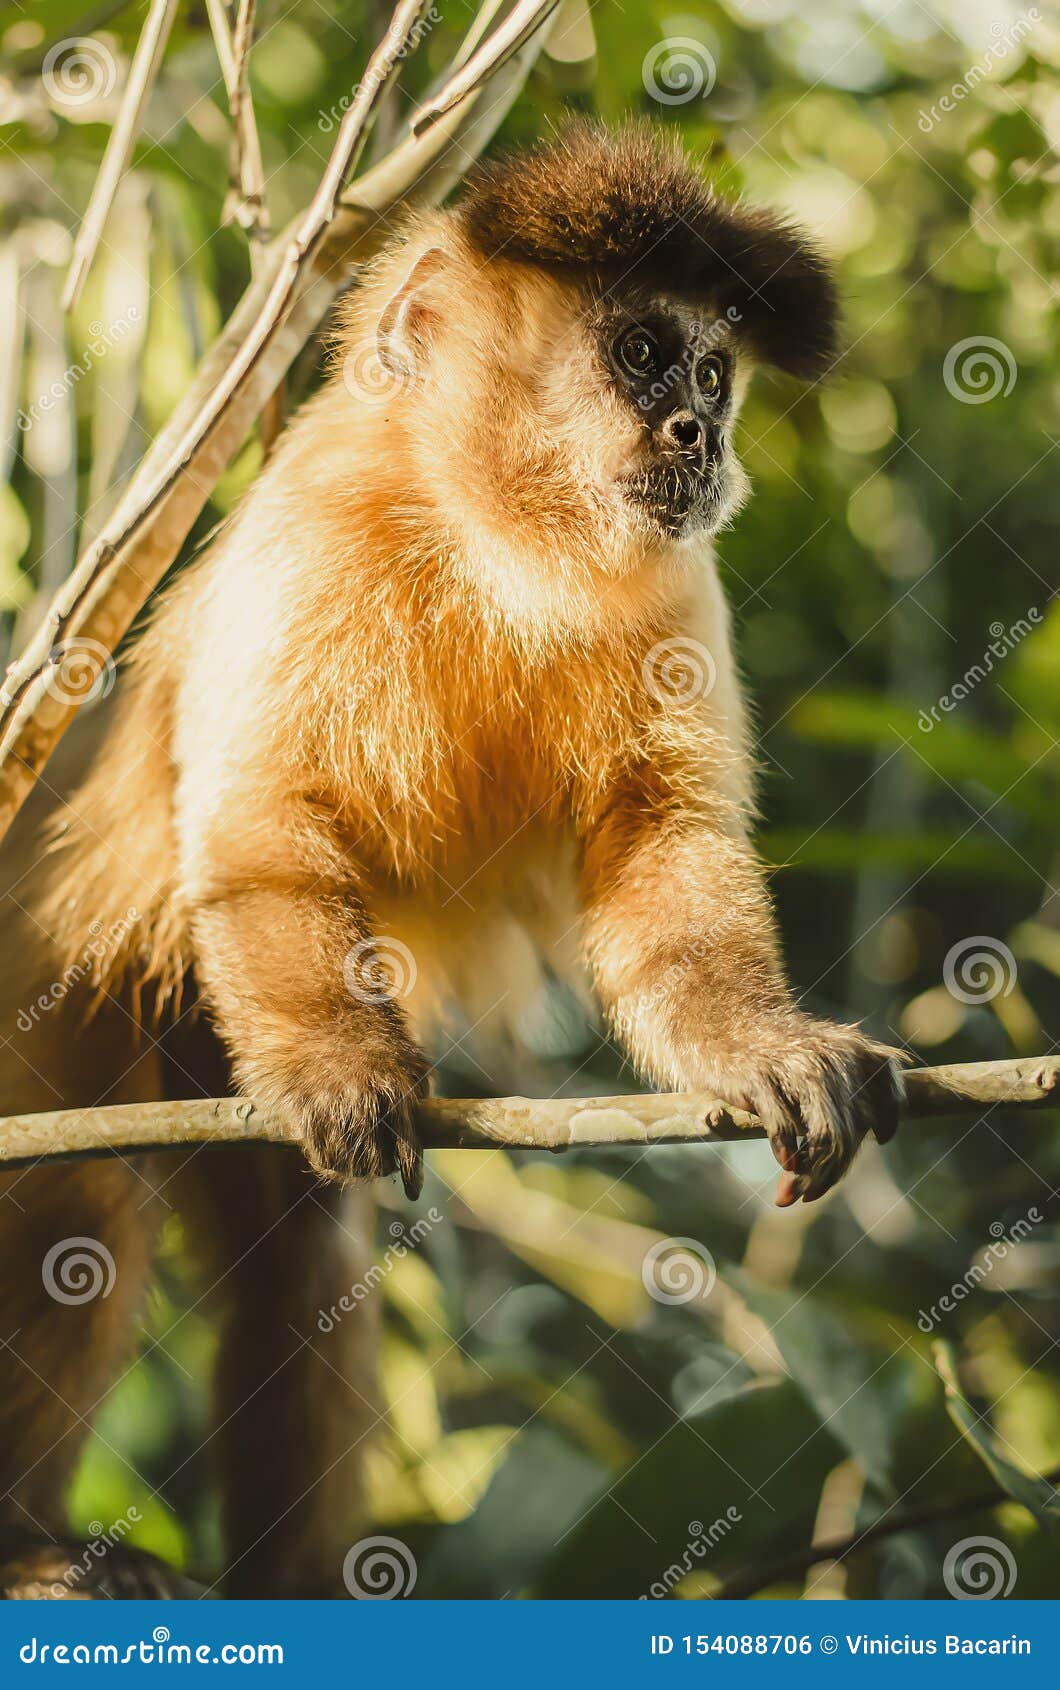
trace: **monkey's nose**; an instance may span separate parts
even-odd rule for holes
[[[660,431],[665,445],[685,455],[701,455],[704,445],[704,431],[701,424],[691,411],[686,409],[673,414],[665,420]]]

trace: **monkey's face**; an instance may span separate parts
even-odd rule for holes
[[[718,529],[742,506],[749,483],[731,444],[739,405],[749,379],[753,359],[740,339],[740,311],[708,308],[644,290],[601,294],[583,285],[510,268],[503,296],[504,331],[492,337],[487,380],[494,392],[485,403],[476,398],[476,415],[505,417],[506,453],[491,446],[490,459],[494,488],[505,478],[518,490],[518,511],[524,517],[532,484],[547,531],[555,531],[542,504],[549,500],[567,535],[580,534],[582,554],[593,557],[595,570],[612,576],[641,566],[645,554]],[[473,334],[484,317],[467,313]]]
[[[735,514],[746,496],[747,479],[733,451],[732,434],[753,361],[739,341],[740,315],[645,292],[604,294],[580,283],[509,264],[491,290],[477,277],[477,297],[452,316],[445,361],[461,373],[445,394],[445,424],[439,419],[431,438],[460,442],[459,502],[474,507],[506,541],[536,542],[537,570],[555,573],[574,554],[596,574],[617,577],[641,568],[648,557],[700,533],[713,533]]]
[[[732,451],[731,433],[751,359],[738,366],[739,318],[652,293],[604,293],[589,283],[498,259],[485,266],[438,244],[414,257],[393,292],[382,293],[393,272],[380,277],[381,306],[362,294],[382,363],[392,380],[381,382],[375,429],[395,429],[413,456],[410,484],[460,537],[461,568],[513,613],[581,614],[604,579],[642,579],[663,554],[697,533],[715,531],[741,504],[747,481]]]
[[[730,445],[740,386],[731,314],[715,318],[670,300],[643,300],[600,311],[595,330],[599,361],[624,413],[634,423],[632,439],[625,441],[616,470],[616,487],[621,497],[647,525],[672,538],[683,538],[698,530],[715,531],[742,502],[746,481]]]

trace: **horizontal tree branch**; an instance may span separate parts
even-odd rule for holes
[[[594,1098],[428,1099],[419,1109],[418,1124],[425,1148],[499,1147],[554,1150],[667,1143],[723,1143],[764,1137],[764,1129],[754,1116],[728,1107],[706,1094],[638,1094],[630,1096]],[[105,1155],[210,1143],[285,1142],[281,1124],[248,1100],[233,1098],[105,1106],[0,1119],[0,1161],[7,1169],[49,1157]],[[911,1070],[906,1076],[907,1096],[904,1112],[907,1118],[974,1113],[1000,1105],[1026,1108],[1060,1103],[1060,1057],[1045,1057]]]

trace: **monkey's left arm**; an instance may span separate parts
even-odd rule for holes
[[[760,868],[731,804],[696,787],[692,772],[671,770],[669,779],[655,762],[626,770],[591,812],[582,830],[582,891],[587,949],[602,1004],[635,1062],[657,1085],[706,1091],[761,1118],[783,1170],[776,1202],[812,1201],[828,1190],[845,1170],[868,1129],[883,1143],[895,1132],[902,1082],[897,1055],[852,1027],[813,1019],[800,1010],[784,978],[769,897]]]

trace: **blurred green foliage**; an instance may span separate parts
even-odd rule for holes
[[[764,832],[794,980],[815,1009],[860,1017],[923,1060],[962,1060],[1053,1050],[1060,1002],[1056,831],[1060,687],[1055,416],[1060,26],[1050,8],[958,0],[691,1],[681,8],[604,0],[590,12],[597,50],[587,58],[584,6],[533,74],[504,131],[508,140],[536,136],[574,106],[617,120],[635,111],[679,133],[720,186],[786,207],[837,254],[846,302],[846,352],[829,382],[808,392],[765,375],[755,385],[740,431],[756,497],[720,546],[762,737]],[[779,1214],[770,1207],[771,1161],[760,1147],[549,1157],[437,1155],[426,1196],[448,1219],[385,1276],[388,1432],[372,1456],[375,1522],[414,1548],[421,1596],[712,1594],[721,1588],[858,1596],[942,1596],[946,1553],[963,1538],[988,1535],[1016,1558],[1018,1596],[1058,1595],[1054,1496],[1033,1477],[1060,1465],[1057,1123],[993,1110],[982,1122],[910,1127],[885,1154],[872,1149],[826,1205]],[[4,15],[0,182],[2,231],[0,593],[23,629],[99,522],[245,284],[248,258],[239,230],[219,227],[228,166],[225,104],[202,5],[182,6],[156,95],[81,306],[64,326],[57,291],[113,115],[113,98],[57,103],[40,81],[51,46],[88,33],[124,64],[144,8],[44,0]],[[140,1509],[139,1541],[202,1571],[217,1562],[216,1506],[200,1458],[212,1326],[191,1295],[175,1222],[138,1364],[107,1403],[71,1500],[81,1528]],[[366,0],[266,1],[251,70],[275,227],[307,201],[384,12]],[[661,1237],[700,1240],[718,1267],[710,1293],[684,1302],[653,1302],[641,1276],[645,1254]],[[406,102],[446,63],[471,14],[456,0],[406,70]],[[588,1092],[621,1083],[615,1053],[594,1044],[553,1062],[555,1082]],[[229,509],[260,461],[252,439],[219,486],[196,539]],[[840,1564],[797,1565],[814,1536],[852,1536],[880,1528]],[[952,990],[956,956],[969,939],[987,953],[988,988]],[[674,51],[701,71],[701,87],[650,92]],[[28,429],[16,417],[73,365],[84,371]],[[123,316],[132,329],[94,358],[91,340]],[[293,371],[295,397],[316,380],[317,345]]]

